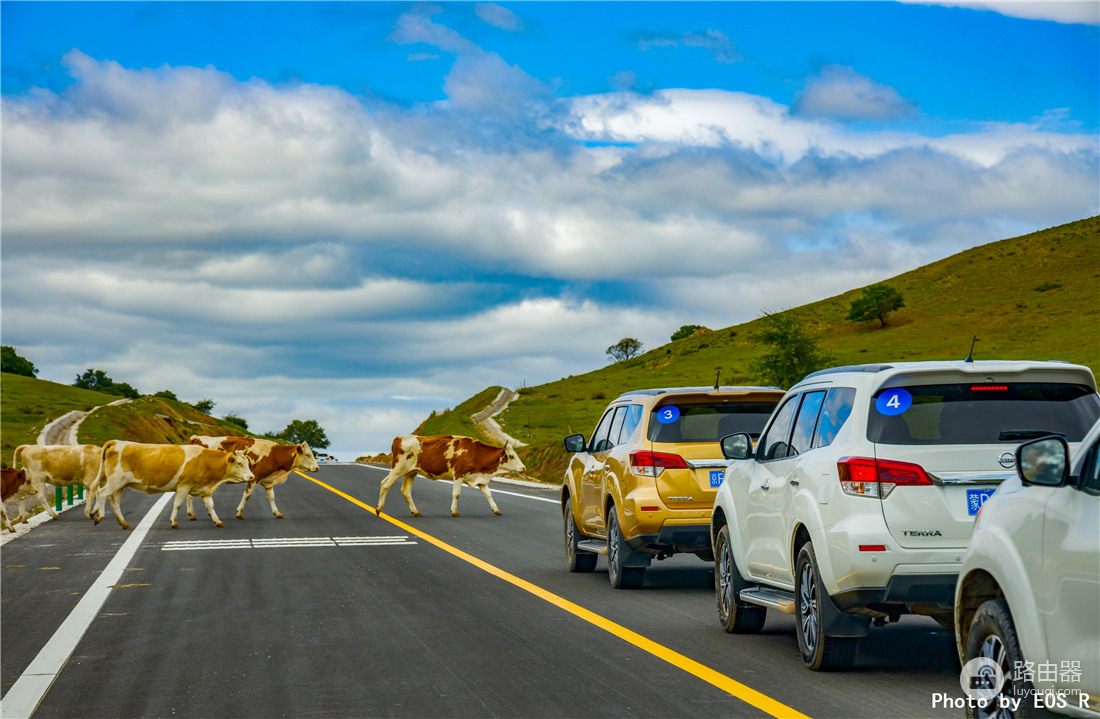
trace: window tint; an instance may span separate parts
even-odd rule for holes
[[[1100,442],[1094,442],[1086,457],[1081,467],[1081,476],[1079,486],[1092,492],[1100,492],[1100,455],[1098,455],[1098,449],[1100,449]]]
[[[649,422],[648,439],[653,442],[674,443],[697,442],[716,442],[726,435],[742,432],[758,437],[777,403],[773,401],[687,403],[676,405],[662,405],[653,411]],[[676,418],[664,423],[658,419],[658,413],[671,408],[676,409]]]
[[[799,396],[795,396],[788,399],[779,410],[765,437],[758,443],[761,448],[760,459],[765,460],[780,459],[787,456],[789,434],[793,417],[798,404]]]
[[[830,445],[835,437],[850,415],[852,410],[856,391],[851,388],[837,387],[830,389],[822,407],[813,446],[821,447]]]
[[[588,452],[593,453],[609,450],[611,446],[608,438],[610,427],[614,414],[614,410],[608,410],[602,418],[592,436],[588,446]]]
[[[617,444],[625,443],[640,423],[642,416],[643,409],[641,405],[633,404],[626,407],[625,417]]]
[[[894,393],[892,401],[897,399],[898,388],[883,389],[870,404],[867,438],[872,442],[907,445],[983,444],[1017,444],[1028,439],[1052,433],[1062,434],[1070,442],[1080,442],[1100,414],[1100,397],[1089,387],[1056,383],[1010,383],[998,385],[961,383],[957,384],[904,387],[899,390],[907,395],[899,406],[883,414],[878,406],[878,396]]]
[[[610,443],[614,446],[619,444],[619,437],[624,421],[627,412],[626,407],[618,407],[616,411],[610,427],[609,438]]]
[[[826,395],[826,391],[805,392],[795,423],[788,456],[795,456],[804,452],[811,448],[811,443],[818,420],[818,416]]]

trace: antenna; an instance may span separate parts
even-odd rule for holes
[[[719,389],[721,368],[718,366],[717,370],[715,382],[714,387],[715,392]]]
[[[971,346],[969,355],[963,362],[969,363],[973,363],[973,353],[975,344],[977,340],[977,336],[974,334]]]

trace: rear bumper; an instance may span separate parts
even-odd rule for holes
[[[626,542],[632,550],[652,554],[695,553],[711,551],[710,527],[708,522],[703,524],[664,524],[657,534],[643,534],[627,539]]]
[[[904,604],[939,604],[946,608],[953,605],[958,574],[901,574],[893,576],[885,587],[860,588],[848,590],[832,595],[833,601],[842,612],[858,608],[873,608],[877,605]]]

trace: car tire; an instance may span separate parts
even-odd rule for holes
[[[830,637],[824,632],[822,603],[824,592],[812,543],[806,542],[799,551],[795,574],[796,632],[800,652],[807,668],[817,671],[830,671],[848,668],[853,663],[858,645],[858,637]]]
[[[1001,694],[984,709],[967,703],[966,716],[971,719],[979,717],[1007,717],[1013,719],[1020,719],[1037,716],[1034,707],[1029,705],[1034,694],[1034,685],[1029,681],[1015,678],[1014,670],[1018,662],[1024,661],[1014,624],[1006,600],[1002,598],[984,602],[977,610],[971,623],[965,650],[965,662],[980,657],[986,657],[998,663],[1006,676]],[[1023,698],[1016,713],[998,707],[1000,696],[1010,696],[1014,699]],[[1049,716],[1043,711],[1042,716]]]
[[[716,542],[714,580],[719,622],[727,633],[747,634],[760,632],[766,622],[767,608],[742,602],[737,596],[736,581],[739,572],[733,556],[728,525],[724,525],[719,531]]]
[[[623,537],[618,523],[616,511],[612,505],[608,513],[608,569],[610,584],[617,589],[628,589],[640,587],[644,581],[645,567],[624,567],[623,562],[630,550]]]
[[[564,543],[566,563],[569,571],[575,573],[592,572],[597,564],[598,555],[578,549],[578,543],[581,537],[574,518],[572,498],[566,500],[564,511]]]

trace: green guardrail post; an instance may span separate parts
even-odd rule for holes
[[[84,498],[84,486],[82,485],[78,485],[77,488],[77,498],[81,500]]]
[[[72,485],[67,486],[67,502],[70,507],[73,506],[74,500],[74,489]]]
[[[59,513],[62,509],[62,489],[59,487],[55,487],[55,508]]]

